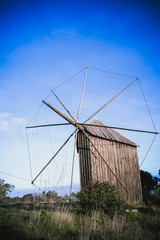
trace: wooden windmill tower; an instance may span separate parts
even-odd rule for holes
[[[34,185],[34,182],[43,171],[57,155],[66,144],[73,135],[75,135],[75,142],[74,146],[73,159],[71,179],[71,193],[72,191],[73,174],[74,162],[76,147],[79,155],[80,173],[80,177],[81,189],[85,188],[90,184],[92,184],[98,181],[104,182],[108,181],[112,184],[116,185],[118,188],[124,192],[126,201],[130,204],[138,204],[142,202],[142,194],[137,149],[138,145],[112,129],[118,129],[130,131],[134,131],[158,134],[157,132],[153,132],[147,131],[130,129],[106,126],[101,122],[95,119],[88,123],[86,123],[90,120],[105,107],[117,97],[121,94],[129,87],[139,79],[139,78],[136,79],[105,104],[85,121],[82,123],[78,123],[86,79],[87,69],[86,67],[86,72],[80,102],[77,118],[76,120],[61,101],[52,90],[53,93],[64,108],[70,116],[68,116],[57,109],[44,100],[42,102],[68,122],[63,125],[70,124],[76,128],[73,132],[35,178],[32,182]],[[49,124],[52,126],[62,125],[64,124]],[[31,128],[36,126],[28,127],[26,128]]]
[[[77,150],[79,154],[80,170],[80,179],[82,189],[98,181],[103,182],[107,181],[117,186],[120,190],[124,191],[125,198],[128,203],[133,204],[138,204],[142,202],[142,196],[140,176],[139,169],[137,149],[137,145],[122,135],[115,131],[111,128],[109,128],[101,122],[95,119],[88,123],[90,124],[84,126],[85,132],[89,135],[89,140],[86,136],[80,129],[78,133]]]

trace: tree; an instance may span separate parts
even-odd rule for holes
[[[159,207],[160,205],[160,183],[159,183],[157,187],[156,186],[155,195],[154,204],[158,205]],[[159,176],[160,177],[160,168],[158,174]],[[158,180],[160,182],[160,179],[159,177]]]
[[[116,213],[121,213],[124,211],[125,207],[125,201],[123,200],[123,196],[121,192],[114,186],[110,184],[107,182],[98,182],[81,191],[76,194],[73,194],[74,198],[75,196],[77,200],[75,207],[75,209],[77,213],[86,214],[91,214],[93,210],[104,212],[104,213],[110,215],[108,216],[112,216]]]
[[[156,191],[159,186],[159,183],[160,179],[156,177],[153,177],[149,172],[141,170],[140,172],[141,176],[142,190],[143,197],[143,201],[147,203],[147,204],[151,204],[149,203],[154,200],[155,195]]]
[[[46,195],[47,196],[47,200],[57,200],[58,196],[58,194],[54,191],[48,191]]]
[[[160,184],[155,191],[155,193],[154,204],[160,206]]]
[[[22,201],[25,202],[33,202],[33,195],[34,194],[31,193],[27,194],[22,197]]]
[[[6,181],[2,179],[0,179],[0,202],[2,202],[4,198],[8,196],[9,192],[10,194],[14,188],[14,186],[4,182]]]
[[[20,203],[21,202],[21,198],[17,196],[13,198],[12,201],[12,202],[16,203]]]

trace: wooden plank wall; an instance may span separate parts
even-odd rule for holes
[[[112,184],[116,185],[119,189],[123,191],[125,196],[126,201],[130,204],[137,204],[142,203],[142,194],[140,177],[139,166],[138,161],[137,148],[132,146],[127,145],[112,141],[110,141],[92,136],[89,137],[93,143],[104,158],[110,167],[120,180],[127,189],[129,193],[127,193],[117,180],[97,153],[94,148],[86,137],[82,132],[79,132],[78,135],[77,148],[79,153],[80,173],[80,180],[82,189],[89,185],[90,183],[94,183],[98,181],[104,182],[108,181]]]
[[[110,167],[117,176],[121,181],[123,185],[127,188],[128,194],[124,189],[112,173],[108,168],[106,164],[102,161],[101,157],[97,154],[97,159],[95,159],[92,154],[91,157],[92,178],[92,182],[101,181],[108,181],[115,185],[124,192],[125,197],[126,201],[130,204],[137,204],[142,203],[142,194],[140,176],[139,166],[138,159],[137,148],[129,145],[118,143],[119,142],[110,141],[92,136],[89,137],[98,150],[102,155]],[[90,146],[91,151],[95,151],[93,147],[94,146]]]
[[[91,158],[90,144],[89,141],[85,135],[81,132],[78,133],[77,144],[77,150],[79,154],[79,158],[80,174],[80,179],[81,189],[83,189],[89,185],[92,181]]]

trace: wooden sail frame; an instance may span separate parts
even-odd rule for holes
[[[74,136],[77,136],[77,131],[79,130],[83,132],[102,160],[107,166],[111,172],[127,193],[128,191],[122,182],[110,167],[106,161],[96,147],[92,142],[89,137],[85,131],[84,126],[90,126],[108,128],[123,130],[128,131],[140,132],[152,134],[160,134],[156,131],[151,131],[135,129],[127,128],[123,128],[112,126],[97,125],[91,124],[86,123],[105,107],[109,104],[122,93],[139,79],[140,78],[137,78],[116,95],[109,101],[106,103],[99,109],[87,119],[82,123],[78,123],[79,116],[80,112],[80,107],[82,103],[82,100],[84,91],[85,83],[83,86],[79,109],[77,117],[77,121],[65,106],[52,90],[53,93],[58,100],[67,112],[71,117],[72,118],[70,118],[48,103],[44,100],[42,102],[68,122],[66,123],[54,124],[50,124],[33,126],[25,127],[28,128],[45,127],[52,126],[73,125],[75,128],[74,132],[72,133],[62,145],[54,155],[49,161],[42,169],[37,176],[33,179],[32,183],[33,185],[35,181],[44,170],[53,160],[66,144],[75,133],[76,135]],[[71,183],[73,179],[73,166],[72,168],[72,178]],[[85,75],[85,82],[86,80],[86,73]],[[75,143],[77,138],[77,137],[75,137]],[[72,190],[72,186],[71,189],[70,194]],[[87,73],[87,69],[86,67],[86,71]],[[74,146],[74,150],[75,152],[75,148]],[[74,155],[73,153],[73,157],[74,159]]]
[[[90,126],[99,127],[106,128],[110,128],[119,130],[130,131],[143,133],[156,134],[156,135],[160,133],[159,132],[153,131],[144,130],[136,129],[129,128],[125,128],[114,126],[110,126],[98,125],[83,123],[79,123],[79,125]],[[71,123],[60,123],[58,124],[50,124],[40,125],[30,126],[26,127],[26,129],[35,128],[47,127],[60,126],[71,125]]]

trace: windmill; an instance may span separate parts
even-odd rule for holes
[[[49,164],[50,164],[71,138],[74,135],[74,143],[73,158],[71,178],[71,182],[70,193],[72,193],[74,163],[75,159],[76,147],[79,154],[80,172],[80,181],[82,190],[89,185],[97,181],[109,181],[117,186],[120,190],[124,191],[127,202],[131,204],[137,204],[142,202],[142,195],[138,160],[137,147],[138,145],[112,129],[116,129],[139,132],[142,132],[154,134],[159,134],[156,132],[116,127],[112,126],[107,126],[95,119],[88,123],[95,116],[110,103],[138,80],[140,78],[137,78],[122,90],[82,123],[79,123],[79,119],[80,113],[86,81],[87,71],[88,68],[86,66],[85,76],[83,86],[77,117],[76,120],[52,89],[51,91],[66,111],[68,115],[65,114],[44,100],[42,102],[61,117],[67,121],[67,123],[61,124],[51,124],[46,126],[69,125],[73,125],[75,129],[49,161],[32,181],[33,185],[35,181]],[[26,127],[28,128],[39,127],[37,126]]]

